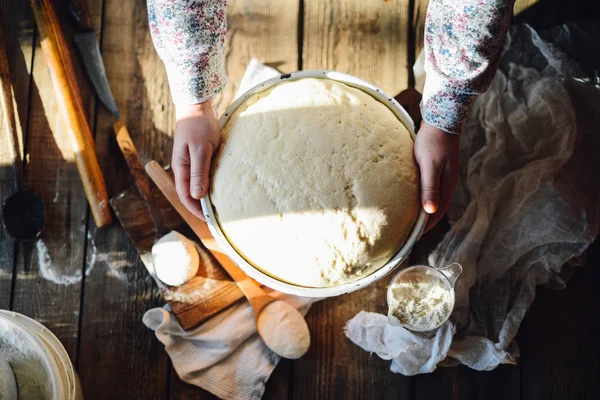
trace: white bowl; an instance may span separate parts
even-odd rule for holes
[[[201,204],[206,221],[211,232],[218,244],[235,264],[243,270],[248,276],[269,287],[278,291],[299,296],[324,298],[336,296],[352,292],[365,287],[381,279],[391,272],[404,261],[423,232],[427,219],[427,214],[422,209],[405,244],[391,260],[379,269],[367,276],[346,284],[330,287],[310,287],[295,285],[275,278],[261,271],[253,266],[241,256],[227,240],[216,218],[214,209],[210,201],[210,197],[207,195],[201,199]],[[220,125],[222,129],[240,105],[244,103],[249,97],[268,89],[284,81],[291,81],[306,78],[314,78],[334,80],[364,91],[387,106],[407,128],[415,140],[415,134],[414,123],[408,114],[394,98],[385,94],[382,90],[367,82],[350,75],[333,71],[321,70],[307,70],[281,75],[267,80],[250,89],[231,104],[220,118]]]
[[[52,400],[82,400],[83,398],[80,382],[71,362],[68,354],[63,346],[53,333],[41,324],[34,320],[24,315],[6,310],[0,310],[0,320],[17,331],[26,338],[27,342],[32,344],[35,348],[36,355],[41,358],[41,361],[48,374],[48,378],[52,385]],[[29,351],[34,351],[34,348],[30,348]]]

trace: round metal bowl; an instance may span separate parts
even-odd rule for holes
[[[427,219],[427,214],[422,209],[405,244],[393,258],[379,269],[364,277],[349,283],[331,287],[310,287],[295,285],[275,278],[257,269],[242,257],[228,241],[219,224],[208,194],[200,201],[206,221],[211,232],[218,244],[234,263],[240,267],[247,275],[261,283],[275,290],[289,294],[300,296],[321,298],[337,296],[355,291],[365,287],[383,278],[395,269],[407,258],[412,248],[423,232]],[[387,106],[408,129],[414,140],[415,132],[414,123],[408,114],[394,98],[385,94],[382,90],[367,82],[350,75],[333,71],[321,70],[306,70],[278,76],[267,80],[253,87],[233,102],[219,120],[221,128],[225,126],[234,112],[250,97],[285,81],[291,81],[306,78],[314,78],[334,80],[358,89],[370,95]]]

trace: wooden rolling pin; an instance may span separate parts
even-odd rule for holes
[[[95,223],[100,228],[111,224],[112,220],[106,187],[95,149],[95,143],[88,123],[86,119],[84,107],[69,51],[51,0],[30,0],[34,16],[40,34],[41,46],[50,75],[61,114],[65,121],[82,183],[88,200]]]

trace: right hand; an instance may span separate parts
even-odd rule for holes
[[[207,194],[209,185],[209,177],[211,160],[221,141],[221,135],[219,122],[211,99],[203,103],[176,106],[176,124],[172,160],[172,166],[175,178],[176,190],[181,201],[193,214],[200,218],[204,219],[199,200]]]

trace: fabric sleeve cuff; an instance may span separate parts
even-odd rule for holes
[[[451,134],[461,134],[469,112],[478,95],[458,90],[442,85],[437,85],[429,79],[426,79],[423,96],[421,103],[421,109],[422,117],[425,122]]]
[[[180,104],[195,104],[202,103],[210,99],[223,90],[224,87],[227,82],[227,77],[225,71],[220,67],[218,62],[213,62],[211,67],[201,71],[197,71],[194,67],[187,70],[182,70],[181,66],[172,65],[174,66],[165,65],[172,96],[173,103],[177,105]]]

